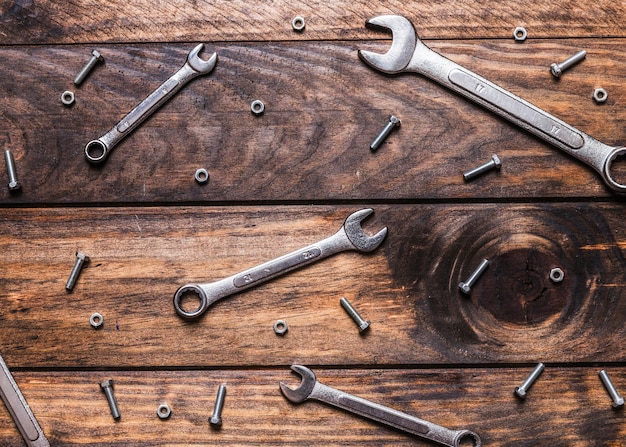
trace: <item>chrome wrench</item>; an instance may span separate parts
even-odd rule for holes
[[[0,395],[13,419],[24,440],[29,447],[49,447],[49,443],[20,390],[13,378],[4,361],[0,355]]]
[[[200,44],[191,50],[184,65],[173,75],[123,118],[109,131],[101,137],[88,143],[85,148],[85,156],[89,162],[95,164],[103,162],[116,145],[151,115],[164,103],[182,88],[188,82],[196,77],[210,73],[213,69],[217,61],[217,52],[205,61],[198,56],[205,44]]]
[[[374,250],[381,244],[387,233],[386,227],[373,236],[367,236],[361,227],[361,222],[373,213],[373,209],[362,209],[348,216],[340,230],[332,236],[308,246],[216,282],[200,284],[188,284],[179,288],[174,297],[174,307],[179,316],[189,319],[197,318],[206,311],[211,304],[223,298],[258,285],[293,270],[320,260],[342,251],[355,250],[362,252],[370,252]],[[182,298],[188,293],[196,294],[200,300],[200,306],[195,311],[186,311],[181,306]]]
[[[284,396],[291,402],[300,403],[309,399],[316,400],[334,406],[418,436],[452,447],[459,447],[463,441],[465,446],[470,441],[474,447],[481,447],[481,439],[477,434],[469,430],[461,430],[455,431],[390,408],[341,391],[318,382],[315,375],[310,369],[300,365],[292,365],[291,369],[302,377],[301,385],[295,389],[290,388],[285,383],[280,382],[280,388]]]
[[[392,31],[393,39],[391,47],[387,53],[379,54],[368,51],[359,51],[359,57],[371,67],[388,74],[411,72],[421,74],[443,85],[524,129],[585,163],[598,172],[607,186],[616,193],[626,194],[626,185],[616,182],[611,175],[611,166],[615,158],[626,153],[626,147],[612,147],[600,142],[526,101],[431,50],[420,40],[411,22],[404,17],[395,15],[384,15],[370,19],[365,23],[370,27]]]

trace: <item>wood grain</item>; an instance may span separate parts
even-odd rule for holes
[[[0,296],[5,305],[1,312],[6,361],[26,367],[196,367],[285,365],[295,361],[324,365],[491,364],[530,362],[622,362],[626,355],[624,346],[623,249],[626,239],[620,204],[448,205],[375,205],[375,215],[363,225],[368,233],[386,226],[390,229],[386,242],[372,254],[345,252],[216,303],[197,322],[182,321],[171,306],[174,292],[185,283],[216,281],[334,234],[355,207],[249,207],[22,209],[3,210],[0,217],[7,232],[0,241],[0,270],[5,286]],[[363,337],[338,304],[344,295],[372,322],[372,329]],[[71,295],[63,289],[78,249],[92,257]],[[484,257],[492,263],[468,298],[457,289]],[[100,312],[106,320],[103,329],[95,331],[87,323],[92,312]],[[281,339],[271,329],[278,318],[288,321],[290,331]],[[552,283],[547,277],[554,266],[566,272],[564,282]]]
[[[60,94],[68,88],[88,49],[84,47],[56,47],[0,48],[1,57],[14,63],[0,67],[2,79],[0,116],[2,145],[13,150],[23,187],[21,194],[10,194],[6,188],[0,189],[0,202],[30,204],[279,201],[370,200],[408,200],[464,198],[492,198],[613,197],[592,169],[419,75],[387,77],[364,66],[355,55],[360,46],[383,52],[387,44],[313,43],[231,44],[216,48],[221,57],[213,73],[192,82],[142,126],[118,145],[103,166],[89,166],[83,155],[85,143],[104,134],[183,63],[190,46],[145,44],[101,48],[107,59],[76,93],[76,104],[69,109],[60,103]],[[547,71],[550,62],[577,51],[578,43],[550,41],[520,45],[487,41],[431,43],[434,50],[498,83],[607,144],[624,143],[620,97],[626,96],[621,75],[626,69],[626,55],[619,40],[587,40],[588,59],[556,82]],[[502,171],[465,183],[461,173],[490,159],[495,152],[503,159]],[[402,119],[402,125],[375,154],[368,146],[392,113]],[[590,99],[594,88],[601,85],[609,92],[609,100],[600,107]],[[198,185],[192,177],[200,166],[209,169],[210,184]],[[263,117],[252,116],[249,107],[254,98],[267,103]],[[626,182],[623,163],[617,162],[614,173],[619,181]],[[40,80],[32,83],[31,74],[37,72]]]
[[[15,377],[53,446],[88,445],[118,446],[129,445],[166,445],[171,446],[204,445],[253,446],[350,445],[430,446],[434,444],[317,402],[290,403],[282,396],[278,385],[281,381],[295,387],[299,380],[286,367],[267,370],[160,371],[16,372]],[[512,392],[531,370],[533,365],[523,365],[518,368],[406,369],[375,369],[353,370],[312,368],[322,383],[452,429],[471,429],[480,435],[484,445],[495,446],[519,446],[552,445],[556,446],[619,445],[626,435],[622,411],[613,411],[610,400],[597,375],[600,367],[568,367],[547,365],[546,370],[530,390],[525,401],[518,400]],[[0,407],[0,437],[6,447],[19,447],[23,444],[5,409]],[[221,430],[212,429],[208,423],[219,383],[227,387]],[[122,418],[117,423],[113,420],[98,383],[111,377]],[[607,369],[617,389],[626,389],[626,376],[610,366]],[[156,412],[158,405],[165,402],[172,408],[172,416],[166,420],[157,419]],[[562,408],[569,409],[568,415],[563,415]]]
[[[255,2],[253,7],[244,0],[228,1],[152,1],[149,8],[142,2],[109,1],[105,3],[82,0],[65,3],[3,0],[0,4],[0,44],[9,45],[19,44],[156,42],[186,41],[198,39],[211,41],[343,40],[376,38],[376,34],[364,29],[365,20],[383,14],[402,14],[414,20],[422,38],[466,39],[471,38],[512,38],[513,29],[518,26],[526,26],[530,38],[625,37],[623,23],[626,16],[626,8],[622,3],[603,0],[594,3],[591,9],[587,3],[575,0],[548,2],[533,0],[522,3],[510,0],[496,2],[475,0],[452,4],[411,0],[380,2],[340,0],[332,3],[316,0],[299,1],[277,0]],[[303,33],[293,32],[291,21],[297,14],[306,18],[306,27]]]

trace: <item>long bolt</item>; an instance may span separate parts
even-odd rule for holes
[[[85,263],[88,263],[90,259],[87,255],[76,251],[76,260],[67,282],[66,284],[66,288],[69,292],[72,290]]]
[[[84,66],[76,76],[74,80],[74,85],[80,85],[98,62],[105,60],[100,53],[96,50],[92,50],[92,56],[85,66]]]
[[[400,127],[401,122],[396,116],[390,115],[389,121],[383,129],[371,144],[370,149],[375,152],[378,148],[387,137],[390,133],[395,127]]]
[[[524,399],[526,398],[526,394],[528,390],[543,371],[545,367],[543,363],[539,363],[532,372],[526,380],[525,380],[521,386],[515,388],[514,392],[519,398]]]
[[[484,272],[490,263],[487,259],[483,259],[479,265],[466,281],[458,283],[460,290],[466,294],[471,294],[471,288],[477,280]]]
[[[563,72],[582,60],[586,58],[586,51],[582,50],[572,56],[564,61],[560,63],[552,63],[550,67],[550,71],[554,77],[559,78]]]
[[[9,180],[8,186],[9,190],[13,191],[21,189],[21,185],[18,181],[14,160],[12,154],[10,150],[5,150],[5,157],[6,161]]]
[[[223,385],[219,385],[218,391],[216,399],[213,413],[209,421],[211,425],[217,426],[221,426],[222,422],[221,414],[223,409],[224,404],[224,400],[226,392],[226,387]]]
[[[493,169],[500,169],[501,165],[501,161],[498,156],[493,154],[490,161],[482,165],[464,173],[463,176],[464,180],[467,181]]]
[[[624,407],[624,397],[620,396],[609,377],[605,370],[601,370],[599,373],[600,378],[607,391],[611,397],[612,401],[612,406],[615,408]]]
[[[362,332],[368,329],[370,325],[370,322],[363,319],[356,310],[349,302],[344,296],[340,300],[340,304],[355,322],[359,328],[359,331]]]
[[[105,395],[110,408],[111,413],[114,419],[119,419],[121,415],[118,407],[117,402],[113,393],[113,381],[114,380],[110,379],[100,383],[100,386]]]

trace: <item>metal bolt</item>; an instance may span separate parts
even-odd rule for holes
[[[10,191],[15,191],[20,189],[22,185],[18,182],[17,175],[14,160],[12,154],[10,150],[5,150],[5,157],[6,161],[9,180],[8,187]]]
[[[209,420],[210,424],[216,426],[221,426],[222,422],[221,415],[224,403],[224,400],[226,392],[226,387],[223,385],[219,385],[218,391],[214,408],[213,414]]]
[[[66,285],[66,290],[71,291],[75,284],[82,269],[84,264],[89,262],[90,258],[86,255],[80,252],[76,252],[76,260],[67,282]]]
[[[519,398],[524,399],[526,398],[526,394],[528,390],[543,371],[545,367],[543,363],[539,363],[532,372],[526,380],[525,380],[521,386],[515,388],[514,392]]]
[[[100,383],[100,386],[106,397],[110,408],[111,413],[114,419],[120,419],[120,414],[115,397],[113,393],[113,381],[114,380],[110,379]]]
[[[92,56],[85,66],[83,67],[77,75],[74,80],[74,84],[78,86],[82,83],[89,73],[95,66],[99,62],[105,60],[98,51],[92,49]]]
[[[552,63],[550,67],[550,71],[554,77],[559,78],[562,74],[562,72],[568,69],[577,63],[585,59],[586,55],[586,51],[582,50],[572,56],[564,61],[560,63]]]
[[[489,171],[493,169],[501,169],[501,161],[498,156],[493,154],[490,161],[482,165],[464,173],[463,177],[465,181],[471,180],[471,179]]]
[[[609,377],[605,370],[601,370],[599,373],[600,378],[607,391],[611,397],[612,401],[612,406],[615,408],[624,407],[624,397],[620,396]]]
[[[362,332],[368,329],[370,325],[370,322],[363,319],[352,305],[348,301],[344,296],[340,300],[340,304],[355,322],[359,328],[359,331]]]
[[[398,118],[391,114],[389,121],[371,144],[370,149],[375,152],[378,148],[387,137],[390,133],[395,127],[401,127],[401,122]]]
[[[458,283],[460,290],[466,294],[471,294],[471,288],[477,280],[483,273],[489,265],[489,261],[487,259],[483,259],[479,265],[466,281]]]

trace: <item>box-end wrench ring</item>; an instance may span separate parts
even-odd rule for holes
[[[391,48],[384,54],[360,50],[359,57],[371,67],[388,74],[411,72],[421,74],[443,85],[524,129],[585,163],[598,172],[607,186],[616,193],[626,194],[626,185],[616,182],[611,175],[612,162],[619,156],[626,154],[626,147],[613,147],[600,142],[526,101],[455,63],[427,47],[419,38],[412,23],[404,17],[396,15],[383,15],[368,20],[365,25],[376,29],[391,30],[393,37]]]
[[[205,45],[201,43],[191,50],[188,55],[185,64],[173,75],[124,117],[109,131],[101,137],[88,143],[85,148],[85,156],[88,161],[95,164],[103,162],[118,143],[151,115],[164,103],[176,93],[187,83],[196,77],[210,73],[216,65],[217,59],[217,52],[213,54],[208,60],[203,60],[199,56]]]
[[[387,233],[386,227],[372,236],[367,235],[361,227],[361,222],[373,213],[373,209],[363,209],[349,215],[339,231],[332,236],[308,246],[216,282],[200,284],[188,284],[180,287],[174,296],[174,307],[179,316],[188,319],[194,319],[203,314],[211,304],[223,298],[258,285],[274,278],[342,251],[353,250],[364,252],[370,252],[376,249],[383,241]],[[186,311],[182,307],[183,296],[189,293],[196,294],[200,301],[199,307],[192,311]]]
[[[473,447],[481,447],[481,439],[476,433],[465,429],[455,431],[390,408],[344,392],[322,384],[317,380],[315,374],[310,369],[300,365],[292,365],[291,369],[301,377],[302,381],[298,388],[292,389],[281,381],[279,385],[282,393],[290,402],[299,403],[309,399],[316,400],[331,405],[404,431],[442,444],[451,447],[458,447],[467,441],[472,442]]]

